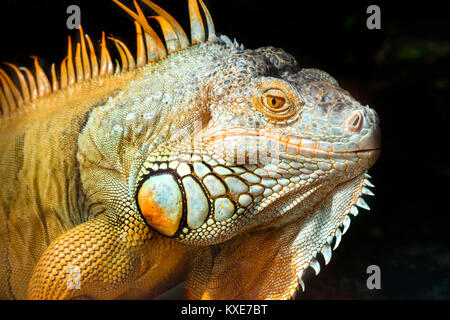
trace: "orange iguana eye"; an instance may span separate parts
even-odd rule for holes
[[[290,105],[287,99],[289,99],[279,90],[269,90],[262,98],[262,103],[268,112],[274,114],[280,114],[286,112],[290,107]]]
[[[257,111],[258,111],[264,114],[271,120],[275,122],[286,120],[294,116],[298,113],[300,107],[304,104],[296,90],[287,83],[282,80],[271,78],[265,78],[255,82],[255,91],[252,97],[252,101]]]
[[[265,103],[269,108],[273,109],[277,109],[281,108],[285,105],[286,101],[283,97],[269,95],[265,97]]]

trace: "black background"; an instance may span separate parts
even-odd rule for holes
[[[377,197],[367,200],[372,209],[369,213],[362,211],[358,217],[352,220],[352,225],[330,262],[316,278],[309,272],[306,281],[306,293],[299,298],[316,299],[450,299],[450,220],[448,202],[450,195],[450,168],[447,150],[449,146],[450,38],[450,21],[447,10],[436,2],[409,3],[403,2],[362,1],[357,4],[351,3],[312,1],[216,1],[210,0],[206,3],[213,17],[217,32],[235,39],[249,48],[271,45],[282,48],[294,55],[301,66],[320,68],[330,73],[346,89],[363,104],[368,104],[377,110],[381,119],[383,142],[382,157],[370,172]],[[31,55],[39,56],[43,69],[49,71],[51,63],[60,62],[66,53],[66,38],[68,33],[78,40],[77,32],[66,29],[66,8],[73,3],[79,5],[82,13],[82,26],[94,41],[100,40],[101,30],[126,42],[133,52],[135,47],[134,26],[130,18],[110,0],[83,1],[77,0],[55,0],[17,1],[3,0],[0,5],[0,61],[8,61],[18,65],[32,67]],[[187,0],[159,0],[158,3],[176,18],[189,34]],[[366,26],[366,7],[375,3],[381,7],[381,30],[369,30]],[[368,290],[366,286],[366,267],[373,264],[381,268],[381,290]],[[113,44],[109,43],[109,47],[115,56]],[[133,3],[123,0],[130,8]]]

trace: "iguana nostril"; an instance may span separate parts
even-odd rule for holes
[[[357,111],[351,115],[347,123],[348,123],[348,126],[349,130],[354,132],[359,131],[361,130],[363,121],[363,117],[361,113],[358,111]]]

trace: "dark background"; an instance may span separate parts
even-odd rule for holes
[[[346,89],[363,104],[369,104],[380,114],[383,138],[383,152],[381,158],[370,172],[377,196],[367,201],[372,208],[370,212],[361,211],[346,234],[328,266],[316,277],[309,272],[306,281],[306,293],[300,297],[310,299],[450,299],[450,220],[448,204],[450,197],[450,165],[447,151],[449,147],[450,81],[450,20],[444,7],[429,1],[416,4],[409,2],[362,1],[357,4],[315,1],[210,1],[206,3],[213,17],[217,32],[235,39],[249,48],[271,45],[282,48],[294,55],[301,66],[320,68],[330,73]],[[66,29],[66,8],[73,3],[81,7],[83,27],[94,41],[99,40],[103,30],[127,43],[133,53],[135,46],[134,26],[130,18],[110,0],[83,1],[73,0],[3,1],[0,5],[0,60],[32,68],[31,55],[39,56],[43,69],[49,71],[52,62],[59,63],[66,54],[66,38],[69,33],[78,40],[77,32]],[[176,18],[189,34],[187,0],[160,0],[156,1]],[[381,7],[381,30],[369,30],[366,26],[366,7],[375,3]],[[381,268],[381,290],[368,290],[366,286],[366,267],[374,264]],[[108,43],[110,49],[117,58],[113,44]],[[131,8],[132,1],[122,0]]]

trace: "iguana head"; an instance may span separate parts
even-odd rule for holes
[[[345,185],[359,185],[355,190],[349,187],[348,192],[352,194],[352,201],[341,208],[339,214],[342,219],[359,198],[365,178],[364,174],[375,162],[379,156],[380,138],[377,113],[372,109],[361,105],[328,74],[316,69],[302,69],[298,67],[293,57],[282,50],[268,47],[255,50],[238,50],[221,61],[209,79],[199,88],[203,101],[194,100],[206,114],[198,124],[201,130],[186,138],[170,151],[171,160],[167,165],[167,172],[162,173],[160,169],[146,176],[136,198],[144,215],[149,211],[148,222],[158,229],[160,221],[156,221],[154,213],[159,200],[180,204],[165,211],[178,213],[173,216],[166,216],[160,227],[162,233],[193,245],[199,245],[220,243],[249,228],[274,226],[315,215],[314,208]],[[164,185],[164,199],[154,200],[149,194]]]

